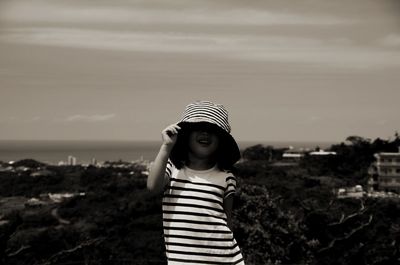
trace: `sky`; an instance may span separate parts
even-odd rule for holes
[[[400,128],[400,2],[395,0],[373,0],[223,1],[162,0],[158,1],[20,0],[1,0],[0,5],[0,140],[159,140],[161,129],[179,120],[186,105],[195,100],[210,100],[224,105],[228,110],[233,135],[237,141],[343,141],[352,134],[368,138],[391,138]]]

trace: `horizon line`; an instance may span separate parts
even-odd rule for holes
[[[161,142],[161,140],[149,139],[0,139],[0,141],[90,141],[97,142],[101,141],[116,142]],[[247,139],[243,140],[235,140],[238,142],[338,142],[338,140],[302,140],[298,139],[298,140],[293,139],[283,140],[275,139],[256,140]]]

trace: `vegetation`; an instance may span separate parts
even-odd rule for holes
[[[274,160],[265,160],[265,154],[274,153],[271,147],[253,146],[247,152],[257,150],[260,156],[252,155],[238,165],[236,174],[241,177],[241,190],[237,197],[236,234],[246,256],[247,264],[397,264],[400,260],[400,228],[399,199],[381,198],[338,199],[334,191],[341,187],[359,185],[366,186],[368,167],[374,159],[373,154],[379,152],[397,152],[400,145],[400,137],[396,134],[394,140],[385,140],[377,139],[373,141],[355,136],[347,138],[345,143],[331,146],[330,150],[336,152],[336,156],[305,156],[297,166],[274,166]]]
[[[244,160],[237,165],[235,173],[238,177],[239,188],[235,198],[234,225],[235,236],[242,249],[247,265],[275,264],[395,264],[400,262],[400,206],[399,199],[389,198],[338,199],[333,191],[340,187],[358,184],[365,185],[368,165],[373,161],[374,152],[395,151],[400,144],[400,138],[396,134],[393,140],[370,140],[359,137],[349,137],[346,142],[331,146],[330,150],[336,152],[337,156],[319,157],[306,156],[298,165],[278,166],[274,163],[281,157],[283,150],[257,145],[243,151]],[[0,172],[0,264],[158,264],[166,264],[162,239],[161,197],[149,194],[146,190],[146,169],[143,165],[118,162],[108,162],[107,167],[57,166],[46,165],[30,160],[14,162],[14,167],[29,167],[30,171]],[[48,193],[68,192],[83,195],[70,197],[58,202],[50,201]],[[42,204],[27,204],[27,198],[36,197]],[[38,168],[47,170],[47,174],[33,174]]]

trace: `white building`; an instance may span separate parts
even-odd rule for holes
[[[365,196],[366,194],[361,185],[357,185],[353,187],[341,188],[338,189],[337,194],[338,198],[361,198]]]
[[[70,165],[75,166],[77,163],[77,158],[71,155],[69,156],[68,157],[68,165]]]
[[[394,153],[389,153],[379,153],[375,154],[376,161],[373,163],[371,165],[368,172],[370,177],[368,182],[370,190],[384,191],[388,192],[390,191],[400,193],[400,152]]]
[[[310,152],[309,155],[316,156],[323,156],[332,155],[336,155],[336,152],[329,151],[325,151],[321,149],[321,150]]]
[[[304,154],[302,153],[286,152],[282,154],[282,160],[285,161],[297,161],[302,160],[300,159],[304,157]]]

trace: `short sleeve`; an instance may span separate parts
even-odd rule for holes
[[[225,191],[224,198],[226,198],[231,195],[234,195],[236,191],[236,179],[233,175],[229,175],[226,179],[226,187]]]
[[[166,167],[166,169],[164,179],[164,183],[168,183],[170,180],[172,173],[173,168],[173,164],[172,164],[171,160],[168,160]]]

